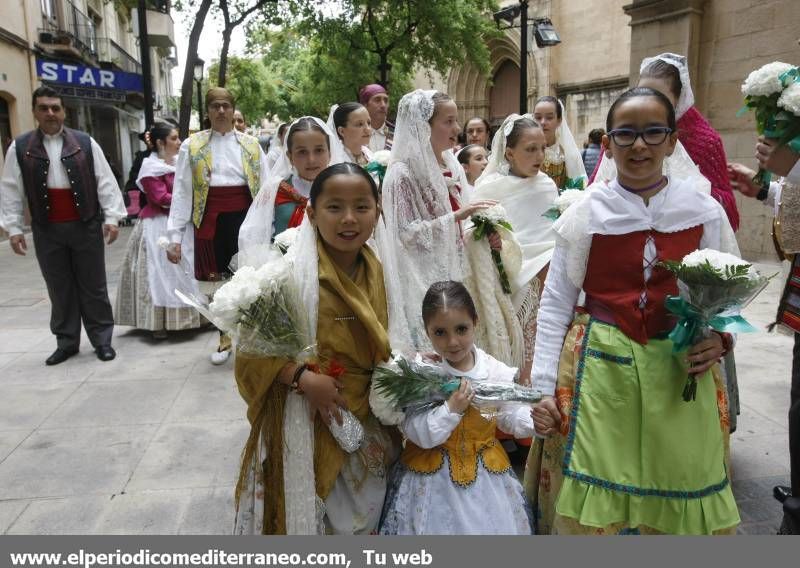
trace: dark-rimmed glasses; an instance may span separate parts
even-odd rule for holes
[[[654,126],[639,130],[627,128],[613,129],[607,133],[612,139],[616,145],[623,148],[633,146],[638,138],[641,137],[645,144],[653,146],[662,144],[673,131],[673,129],[668,127],[658,127]]]

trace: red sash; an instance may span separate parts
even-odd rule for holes
[[[295,209],[290,217],[287,228],[292,228],[300,226],[304,218],[305,210],[308,202],[308,198],[304,197],[285,180],[282,180],[279,185],[275,201],[275,206],[291,203],[295,203]]]
[[[80,220],[80,215],[76,206],[72,189],[68,188],[48,188],[48,222],[53,223],[71,222]]]

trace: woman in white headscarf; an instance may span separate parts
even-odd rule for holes
[[[543,96],[538,99],[534,107],[533,118],[542,128],[547,142],[544,161],[541,168],[544,173],[550,176],[556,184],[560,193],[566,189],[581,189],[586,186],[587,176],[581,155],[564,115],[564,108],[562,103],[556,98],[552,96]]]
[[[331,106],[327,122],[328,128],[336,137],[341,146],[345,160],[363,166],[367,165],[373,157],[373,153],[368,146],[372,131],[369,113],[363,105],[357,102],[347,102],[340,105],[336,104]]]
[[[319,118],[306,116],[295,120],[287,130],[283,144],[285,150],[272,168],[270,177],[252,203],[239,232],[239,252],[237,259],[237,266],[249,265],[259,266],[274,237],[287,230],[299,227],[303,220],[311,186],[317,175],[330,165],[345,161],[339,140]]]
[[[524,358],[520,367],[521,381],[529,380],[533,353],[536,318],[543,281],[555,244],[556,235],[553,229],[553,221],[545,215],[551,208],[558,195],[558,189],[553,180],[540,169],[544,157],[546,138],[540,126],[530,114],[523,115],[513,114],[507,117],[494,137],[490,162],[476,184],[474,199],[497,200],[504,208],[521,251],[521,268],[511,282],[512,303],[524,336]]]
[[[482,201],[470,203],[464,173],[452,151],[457,142],[459,130],[456,104],[447,94],[431,90],[416,90],[402,97],[399,105],[391,160],[383,184],[382,203],[385,222],[398,270],[388,275],[403,292],[403,306],[413,349],[430,350],[421,315],[422,300],[431,283],[444,280],[463,281],[465,274],[461,223],[474,213],[495,203]]]

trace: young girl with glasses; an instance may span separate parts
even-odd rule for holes
[[[658,263],[667,260],[679,260],[696,249],[708,248],[739,254],[725,211],[714,199],[693,187],[693,181],[663,175],[662,165],[677,143],[674,106],[662,93],[648,88],[634,88],[622,94],[613,104],[607,118],[606,154],[617,162],[617,179],[591,184],[582,200],[572,205],[554,225],[557,238],[540,307],[532,376],[533,386],[549,396],[533,409],[536,432],[547,440],[532,447],[526,475],[530,493],[541,512],[539,530],[550,534],[623,534],[638,533],[713,534],[733,532],[740,521],[726,468],[728,432],[726,398],[716,362],[732,344],[730,338],[715,333],[683,353],[675,353],[667,335],[674,324],[663,305],[667,295],[677,295],[676,278]],[[698,380],[697,400],[688,403],[681,398],[689,363]],[[583,292],[586,300],[578,306],[579,293]]]

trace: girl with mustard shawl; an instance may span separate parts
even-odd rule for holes
[[[285,359],[256,357],[239,352],[236,358],[236,379],[239,390],[247,404],[251,433],[245,448],[236,495],[237,508],[235,530],[236,534],[367,534],[377,529],[386,490],[386,474],[397,453],[393,433],[378,423],[369,407],[370,380],[374,366],[390,358],[389,313],[382,263],[367,244],[379,220],[378,191],[371,177],[359,167],[348,163],[331,166],[319,174],[311,188],[307,216],[286,256],[293,267],[293,274],[308,314],[309,329],[315,330],[319,372]],[[340,407],[349,409],[364,426],[365,438],[359,449],[350,455],[340,448],[325,423],[338,419]]]

